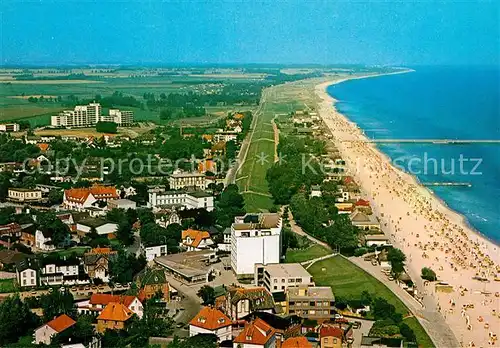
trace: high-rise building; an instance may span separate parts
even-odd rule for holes
[[[242,217],[236,217],[234,222],[231,227],[231,265],[234,272],[238,275],[254,275],[255,268],[255,264],[261,264],[266,265],[280,262],[281,252],[281,239],[282,219],[278,214],[264,213],[259,214],[247,214]]]
[[[102,115],[102,109],[100,103],[91,103],[87,105],[79,105],[75,106],[74,110],[65,110],[51,117],[51,125],[54,126],[79,127],[84,126],[91,126],[100,121],[114,122],[120,125],[127,125],[133,123],[133,111],[124,111],[116,109],[111,109],[108,115]]]

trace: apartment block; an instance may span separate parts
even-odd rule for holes
[[[286,293],[286,306],[287,314],[293,315],[297,315],[303,318],[321,320],[328,320],[334,318],[336,312],[334,307],[335,298],[331,287],[303,286],[298,287],[289,287]]]
[[[260,264],[255,264],[255,268],[254,281],[256,286],[264,286],[270,293],[279,292],[285,292],[290,287],[301,286],[314,286],[313,278],[301,264],[297,263],[288,263],[286,264],[270,264],[266,265]]]

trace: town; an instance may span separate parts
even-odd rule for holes
[[[1,163],[0,253],[2,300],[0,317],[9,325],[1,341],[12,347],[46,345],[65,347],[159,346],[172,347],[192,347],[211,342],[207,347],[394,347],[417,345],[418,322],[406,324],[404,305],[360,287],[353,298],[324,283],[324,274],[339,271],[319,265],[330,264],[335,268],[351,262],[351,257],[381,273],[412,301],[423,303],[418,288],[405,270],[405,254],[392,246],[370,204],[353,178],[316,110],[308,108],[273,115],[273,132],[281,138],[274,151],[287,161],[269,161],[266,177],[275,204],[268,209],[253,209],[247,202],[244,171],[254,144],[251,140],[258,128],[257,118],[266,114],[261,110],[230,112],[214,124],[196,126],[170,125],[155,127],[135,137],[116,133],[117,126],[126,128],[137,124],[132,111],[111,109],[107,117],[98,101],[53,115],[42,136],[35,129],[23,134],[18,123],[3,124],[0,137],[5,162]],[[65,129],[87,130],[90,126],[102,131],[102,136],[65,136]],[[302,173],[299,155],[308,157],[308,163],[317,173]],[[422,276],[431,281],[437,280],[434,271],[428,268]],[[130,162],[118,168],[116,162],[128,157]]]

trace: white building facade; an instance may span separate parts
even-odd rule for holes
[[[197,192],[171,191],[167,191],[162,188],[149,189],[148,206],[154,208],[161,206],[176,206],[181,207],[184,209],[198,209],[202,208],[211,211],[214,209],[214,199],[212,195],[201,191]]]
[[[278,214],[264,214],[254,215],[248,214],[243,217],[237,217],[231,227],[231,265],[234,272],[238,275],[253,275],[255,264],[264,264],[279,263],[281,256],[281,237],[282,221]]]

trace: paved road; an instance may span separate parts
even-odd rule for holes
[[[427,302],[424,298],[424,307],[404,290],[393,281],[389,281],[385,275],[381,272],[381,268],[378,266],[373,266],[370,262],[364,261],[363,257],[352,257],[347,259],[361,268],[384,284],[407,306],[412,313],[419,321],[437,347],[459,347],[460,345],[458,341],[440,313],[434,308],[425,306]]]

